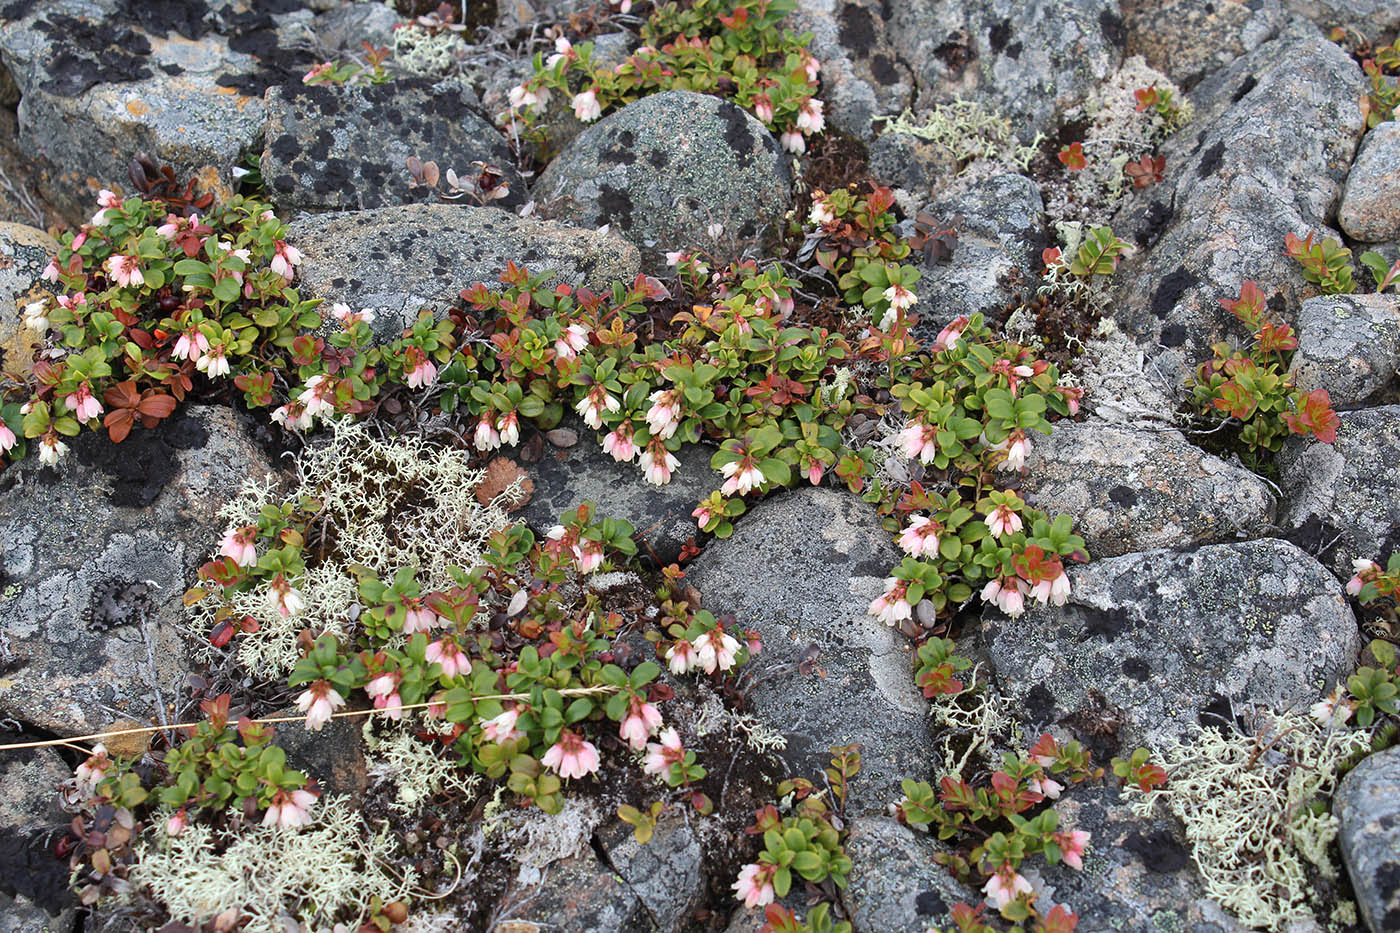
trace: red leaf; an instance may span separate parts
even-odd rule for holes
[[[108,430],[110,440],[114,443],[119,443],[127,437],[133,425],[133,417],[132,410],[127,408],[120,408],[108,412],[104,417],[103,424]]]
[[[1284,419],[1290,430],[1296,434],[1312,434],[1323,443],[1334,443],[1340,419],[1330,405],[1330,394],[1324,389],[1318,389],[1294,399],[1298,409],[1297,414],[1289,413],[1284,415]]]
[[[160,419],[169,417],[175,410],[177,403],[173,397],[163,394],[150,394],[141,399],[137,408],[140,414],[144,416]]]
[[[1074,142],[1069,146],[1062,149],[1058,155],[1059,160],[1072,171],[1078,171],[1084,169],[1087,165],[1087,160],[1083,151],[1083,142]]]

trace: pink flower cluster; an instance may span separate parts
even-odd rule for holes
[[[742,647],[741,643],[724,631],[721,626],[715,628],[698,636],[693,640],[680,639],[665,652],[670,672],[680,675],[701,667],[707,674],[713,674],[717,671],[728,671],[734,667],[738,654]]]

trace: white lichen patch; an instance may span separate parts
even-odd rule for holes
[[[428,720],[420,714],[397,723],[365,721],[362,731],[366,746],[369,778],[377,782],[391,782],[396,790],[394,799],[389,805],[391,809],[406,816],[410,815],[436,794],[450,792],[465,796],[473,792],[482,780],[480,775],[462,769],[459,763],[442,755],[438,746],[423,741],[414,734]]]
[[[968,162],[963,173],[994,174],[996,169],[1026,173],[1044,137],[1039,133],[1028,145],[1022,145],[1014,134],[1010,119],[977,101],[960,99],[931,108],[916,117],[907,109],[897,117],[887,120],[884,132],[908,135],[938,146],[959,162]]]

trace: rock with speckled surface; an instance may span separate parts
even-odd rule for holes
[[[687,928],[687,920],[695,909],[703,905],[708,884],[701,843],[694,824],[683,814],[673,813],[664,814],[654,828],[652,838],[645,844],[637,843],[631,825],[617,821],[600,830],[596,837],[608,860],[644,905],[651,920],[659,930],[681,930]]]
[[[1339,413],[1340,423],[1334,444],[1323,444],[1311,439],[1290,438],[1276,458],[1284,500],[1280,507],[1279,524],[1307,549],[1320,551],[1320,558],[1342,580],[1352,577],[1352,561],[1361,557],[1383,563],[1390,554],[1400,550],[1400,471],[1394,467],[1400,460],[1400,406],[1391,405]]]
[[[39,749],[5,752],[0,758],[0,933],[71,933],[76,926],[72,895],[68,887],[67,862],[54,857],[52,843],[55,834],[63,832],[71,818],[58,806],[58,786],[71,776],[71,771],[53,749]],[[2,734],[0,740],[10,742],[16,738],[10,734]]]
[[[1308,18],[1324,29],[1342,26],[1362,31],[1366,35],[1386,32],[1400,27],[1400,7],[1391,0],[1281,0],[1283,7],[1288,11]]]
[[[1400,369],[1400,296],[1393,294],[1352,294],[1314,297],[1304,301],[1298,315],[1297,337],[1298,345],[1290,365],[1290,372],[1297,387],[1305,391],[1327,389],[1333,406],[1351,406],[1366,402],[1392,382]]]
[[[619,877],[589,849],[582,854],[550,863],[539,883],[529,884],[515,883],[502,903],[519,905],[497,919],[496,928],[506,927],[505,921],[516,920],[523,929],[551,929],[605,933],[640,933],[654,928],[648,921],[646,908],[625,880]]]
[[[791,17],[792,32],[813,34],[808,49],[820,62],[821,97],[827,122],[832,127],[869,143],[880,135],[873,118],[900,112],[912,104],[915,88],[911,69],[892,52],[885,31],[885,20],[863,0],[840,2],[834,0],[799,0],[798,8]],[[869,42],[864,41],[863,29],[871,33]]]
[[[1127,32],[1126,55],[1143,55],[1148,65],[1166,74],[1174,83],[1187,90],[1211,72],[1222,67],[1276,35],[1284,19],[1278,0],[1255,0],[1251,2],[1203,3],[1199,0],[1124,0],[1124,24]]]
[[[36,334],[24,324],[23,307],[53,290],[41,280],[42,272],[58,249],[58,243],[43,230],[14,223],[0,223],[0,371],[21,376],[29,371],[32,353],[37,346]]]
[[[266,455],[247,438],[241,417],[229,409],[197,406],[180,411],[152,431],[137,430],[120,445],[112,445],[103,433],[86,432],[68,441],[73,451],[55,468],[42,467],[33,456],[1,473],[0,544],[6,578],[0,601],[0,717],[12,717],[63,736],[96,731],[121,718],[149,722],[155,715],[153,683],[167,703],[177,700],[184,690],[183,593],[197,568],[216,549],[223,524],[216,511],[247,480],[272,473]]]
[[[1400,121],[1392,120],[1377,125],[1366,134],[1347,177],[1346,187],[1338,213],[1338,223],[1348,236],[1366,243],[1379,243],[1400,238]],[[1370,273],[1362,271],[1359,277],[1370,284]]]
[[[1140,248],[1124,260],[1111,281],[1114,320],[1154,354],[1156,367],[1177,392],[1197,362],[1210,357],[1210,344],[1242,335],[1239,323],[1218,301],[1236,296],[1246,278],[1261,284],[1288,320],[1304,296],[1304,282],[1282,246],[1286,233],[1333,235],[1324,222],[1333,215],[1363,126],[1357,104],[1364,84],[1353,59],[1309,25],[1292,23],[1281,35],[1206,78],[1189,94],[1198,112],[1193,121],[1163,144],[1168,174],[1159,196],[1129,201],[1112,220],[1115,233]]]
[[[771,227],[792,206],[788,163],[771,134],[760,122],[730,101],[684,90],[650,95],[605,118],[579,135],[547,168],[531,192],[545,215],[585,227],[605,226],[640,248],[645,272],[666,274],[666,251],[704,245],[725,262],[747,242],[771,240]],[[705,232],[712,223],[724,227],[717,239]]]
[[[1353,670],[1359,643],[1358,628],[1339,581],[1307,553],[1290,542],[1269,538],[1246,542],[1206,546],[1188,551],[1154,550],[1095,561],[1069,569],[1072,589],[1066,606],[1036,607],[1013,619],[989,609],[983,616],[984,636],[996,680],[1031,733],[1055,723],[1089,721],[1105,713],[1120,721],[1117,737],[1127,749],[1185,735],[1221,711],[1253,702],[1281,710],[1308,701]]]
[[[688,578],[702,594],[704,607],[717,615],[729,613],[760,633],[764,649],[754,664],[760,679],[748,695],[749,711],[786,735],[788,744],[782,755],[792,775],[811,778],[828,765],[830,747],[859,742],[863,747],[861,780],[853,782],[848,809],[854,815],[884,812],[885,804],[900,800],[899,783],[904,776],[932,773],[938,758],[928,731],[928,703],[913,683],[910,647],[902,635],[868,614],[868,604],[885,590],[885,578],[901,557],[872,506],[841,490],[806,487],[778,494],[753,506],[729,539],[712,541],[688,569]],[[797,670],[805,659],[810,674]]]
[[[1333,812],[1340,822],[1338,840],[1344,863],[1355,890],[1362,917],[1373,933],[1400,930],[1400,748],[1390,748],[1367,757],[1343,778],[1334,797]]]
[[[1074,516],[1076,532],[1084,537],[1090,554],[1096,559],[1156,548],[1195,546],[1269,534],[1278,502],[1268,483],[1256,475],[1201,450],[1173,429],[1145,430],[1093,421],[1079,423],[1061,420],[1049,437],[1035,437],[1019,492],[1031,505],[1054,514],[1062,512]]]
[[[851,819],[843,848],[853,864],[841,899],[849,911],[854,933],[925,933],[931,926],[941,929],[952,925],[950,908],[957,903],[976,904],[981,898],[952,877],[948,870],[934,861],[934,855],[949,849],[927,833],[918,832],[888,816],[864,816]]]
[[[441,204],[419,204],[300,217],[291,223],[287,239],[304,253],[299,282],[304,294],[347,304],[357,310],[368,306],[376,311],[375,332],[380,339],[393,340],[426,308],[440,314],[460,301],[459,292],[478,281],[499,289],[499,274],[510,260],[536,274],[549,270],[554,281],[606,291],[616,279],[630,284],[639,269],[637,248],[617,237],[486,208]]]
[[[266,98],[268,118],[261,168],[269,196],[282,212],[355,210],[438,200],[438,194],[424,184],[415,184],[406,167],[409,157],[436,162],[443,176],[450,168],[465,180],[476,178],[473,162],[484,162],[498,169],[508,187],[506,196],[488,202],[491,206],[513,208],[524,202],[525,183],[514,167],[508,143],[476,108],[475,94],[462,82],[407,79],[381,85],[357,86],[294,85],[269,89]],[[449,203],[462,206],[476,202],[469,196]],[[440,191],[448,191],[446,179],[439,181]]]

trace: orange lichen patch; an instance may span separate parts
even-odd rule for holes
[[[133,99],[126,102],[125,108],[129,114],[139,117],[147,115],[151,112],[150,107],[140,100]]]
[[[198,190],[215,194],[216,200],[222,201],[228,199],[235,193],[232,188],[225,183],[217,166],[207,165],[196,169],[193,176]]]

